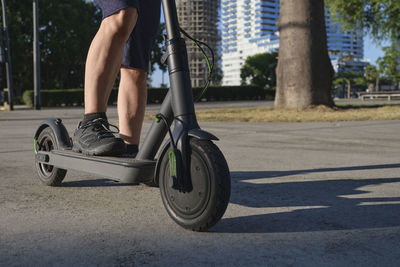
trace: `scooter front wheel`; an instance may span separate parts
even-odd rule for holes
[[[167,152],[161,160],[159,183],[163,204],[171,218],[182,227],[196,231],[205,231],[217,223],[221,218],[225,212],[230,199],[230,175],[228,166],[222,153],[215,144],[210,141],[191,138],[188,154],[190,164],[189,164],[192,188],[191,192],[183,192],[173,188],[169,182],[170,178],[169,159]]]
[[[63,169],[57,168],[51,165],[40,162],[36,160],[35,165],[37,171],[37,175],[40,181],[45,184],[51,186],[57,186],[61,184],[65,176],[67,171]],[[35,142],[36,142],[35,147],[36,152],[44,151],[49,152],[58,149],[58,146],[55,135],[53,131],[50,127],[45,127],[42,131]]]

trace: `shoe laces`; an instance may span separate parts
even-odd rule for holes
[[[93,131],[95,132],[99,139],[112,137],[116,137],[113,135],[119,133],[119,129],[116,125],[111,124],[106,120],[102,118],[98,118],[86,123],[86,124],[78,126],[84,130],[90,127],[93,127]],[[116,129],[116,131],[112,131],[110,130],[110,126]]]

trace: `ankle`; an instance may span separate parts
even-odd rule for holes
[[[85,124],[90,121],[101,118],[107,120],[107,117],[105,112],[99,112],[95,113],[92,113],[84,114],[83,121],[82,119],[82,124]]]

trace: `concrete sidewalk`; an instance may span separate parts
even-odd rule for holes
[[[196,233],[183,230],[169,218],[163,206],[157,188],[116,184],[100,177],[69,171],[62,187],[52,188],[41,185],[35,177],[33,150],[33,135],[42,119],[60,116],[71,133],[82,114],[82,109],[47,109],[41,111],[21,110],[0,113],[0,266],[132,266],[136,265],[201,266],[211,265],[248,266],[399,266],[400,259],[400,121],[376,121],[332,123],[201,123],[202,127],[222,139],[217,144],[225,154],[231,171],[232,181],[231,202],[223,219],[208,233]],[[116,110],[112,107],[109,113],[110,121],[116,124]],[[146,121],[144,132],[151,123]]]

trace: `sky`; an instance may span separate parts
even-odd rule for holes
[[[378,44],[372,40],[369,36],[368,36],[364,38],[364,55],[365,59],[370,60],[370,64],[376,65],[376,61],[378,57],[382,57],[384,54],[382,50],[382,47],[391,45],[389,43],[384,41],[384,42]]]

